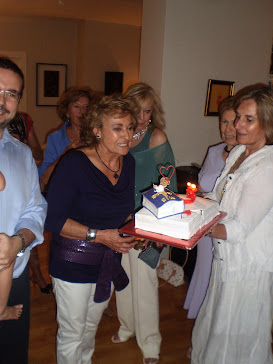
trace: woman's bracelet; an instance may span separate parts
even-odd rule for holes
[[[92,229],[89,228],[87,231],[86,236],[86,240],[89,241],[94,241],[96,239],[97,231],[98,230]]]

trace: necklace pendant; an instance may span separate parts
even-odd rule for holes
[[[100,156],[96,147],[96,146],[95,144],[95,149],[98,157],[102,164],[109,170],[114,173],[114,178],[117,179],[119,178],[119,175],[116,173],[119,172],[120,168],[120,156],[118,159],[119,163],[119,167],[117,171],[115,171],[109,168],[103,161]]]
[[[147,125],[146,127],[139,132],[138,132],[133,135],[133,139],[135,140],[139,140],[141,136],[145,133],[148,127]]]

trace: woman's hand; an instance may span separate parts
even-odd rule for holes
[[[158,248],[163,248],[164,246],[164,244],[160,242],[152,241],[148,239],[142,239],[143,241],[143,245],[146,249],[148,248],[148,244],[151,243],[153,244],[154,242],[156,246]]]
[[[160,242],[156,242],[157,249],[158,248],[163,248],[164,246],[164,244]]]
[[[131,236],[121,237],[117,229],[107,229],[105,230],[98,230],[95,242],[98,242],[103,244],[107,246],[111,249],[117,252],[122,253],[128,253],[129,250],[137,244],[137,243],[134,236]]]

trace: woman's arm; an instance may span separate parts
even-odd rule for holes
[[[237,243],[243,242],[246,238],[259,224],[271,210],[273,205],[273,191],[272,187],[273,173],[273,167],[260,165],[258,164],[252,168],[243,186],[242,191],[237,202],[236,213],[233,217],[228,217],[220,224],[213,228],[211,236],[220,239],[224,236],[228,242]],[[229,201],[223,199],[223,203],[221,206],[225,211],[232,202],[230,197]],[[231,192],[236,196],[236,186],[235,183]],[[223,227],[225,228],[226,233],[226,237],[225,237]],[[219,226],[223,226],[220,231]]]
[[[118,252],[122,253],[126,253],[137,243],[131,244],[136,239],[133,236],[129,237],[121,237],[117,229],[107,229],[105,230],[97,230],[97,234],[95,239],[89,244],[96,243],[101,243],[107,246],[111,249]],[[67,238],[74,239],[86,240],[86,233],[90,227],[85,226],[71,219],[67,219],[60,233],[60,235]]]
[[[34,126],[32,126],[29,132],[28,137],[27,143],[31,150],[33,155],[33,157],[37,166],[39,166],[42,164],[43,160],[43,152],[39,142],[35,131]]]
[[[40,178],[42,182],[46,185],[48,182],[53,171],[61,158],[69,148],[69,141],[66,136],[65,132],[64,127],[53,133],[48,136],[46,146],[44,153],[44,159],[42,165],[38,168]]]
[[[221,239],[222,240],[226,240],[227,238],[227,234],[226,230],[225,225],[221,224],[218,224],[212,228],[207,235],[213,238]]]
[[[165,132],[163,130],[156,128],[152,133],[152,135],[150,141],[149,147],[150,149],[160,145],[166,142],[167,140],[167,136]]]
[[[65,149],[58,157],[55,161],[48,166],[44,172],[41,178],[41,182],[45,185],[47,185],[52,174],[56,166],[65,153],[71,149],[73,149],[79,146],[78,144],[77,146],[72,143],[70,143]]]
[[[52,174],[56,166],[63,155],[65,154],[66,150],[65,151],[65,152],[60,155],[54,162],[47,167],[43,174],[41,178],[41,182],[45,185],[47,185]]]
[[[261,165],[255,169],[254,165],[243,187],[242,192],[239,200],[235,217],[224,221],[227,233],[227,240],[231,240],[235,242],[240,242],[250,233],[251,233],[272,209],[273,203],[273,190],[272,186],[273,174],[273,165],[265,167]]]
[[[0,272],[3,270],[8,268],[12,262],[14,262],[16,258],[18,253],[22,250],[22,239],[18,236],[12,235],[14,236],[8,236],[7,234],[1,233],[0,234]],[[23,228],[19,230],[15,233],[20,233],[23,237],[25,245],[25,248],[31,244],[35,238],[35,236],[32,231],[29,230],[29,229]]]

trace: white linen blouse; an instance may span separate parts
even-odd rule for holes
[[[221,273],[221,279],[224,281],[238,281],[256,274],[258,271],[266,271],[273,272],[273,145],[267,145],[256,152],[247,157],[240,166],[234,173],[229,174],[230,169],[246,148],[243,144],[234,147],[226,161],[226,165],[218,179],[212,192],[206,195],[206,197],[219,202],[225,180],[227,182],[220,206],[220,210],[227,212],[227,217],[220,223],[225,225],[227,234],[227,240],[213,239],[214,251],[214,259],[219,260],[222,266]]]

